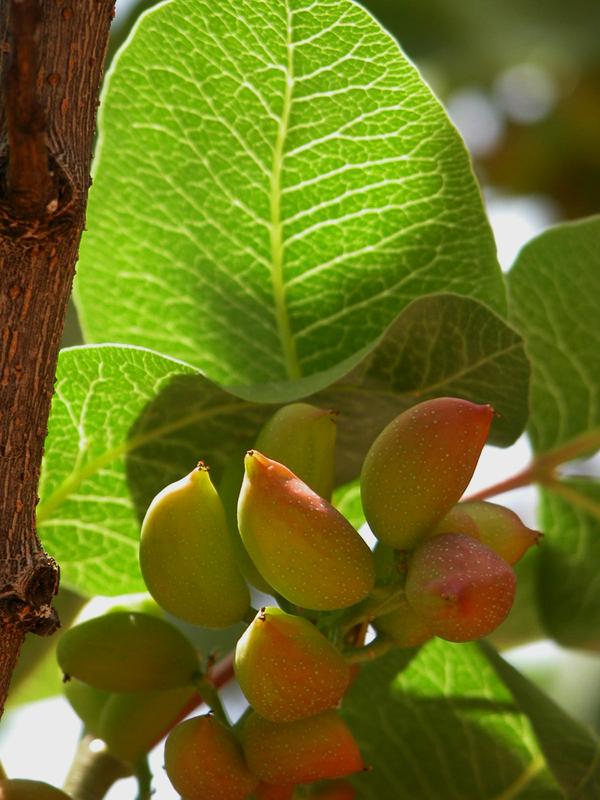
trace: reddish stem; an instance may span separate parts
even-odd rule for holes
[[[562,464],[580,458],[588,456],[600,447],[600,429],[595,429],[577,436],[560,446],[536,457],[524,470],[507,479],[467,497],[466,502],[480,500],[534,483],[538,483],[547,485],[556,483],[556,469]]]
[[[492,486],[488,487],[465,498],[465,502],[469,502],[479,500],[483,500],[502,493],[529,485],[535,482],[542,482],[541,477],[534,468],[533,464],[520,472]]]

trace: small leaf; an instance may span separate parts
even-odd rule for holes
[[[353,779],[363,800],[379,800],[392,797],[396,800],[463,800],[469,798],[500,800],[557,800],[563,796],[547,769],[529,721],[516,705],[511,693],[498,678],[475,644],[455,645],[434,639],[419,650],[397,650],[363,668],[344,701],[342,711],[358,740],[366,763],[372,767],[372,772]]]
[[[509,275],[509,285],[514,323],[523,335],[532,366],[530,434],[535,452],[541,454],[568,445],[574,440],[590,440],[589,454],[598,447],[600,423],[600,330],[598,326],[598,311],[600,295],[600,216],[577,222],[557,226],[530,242],[522,251]],[[596,566],[600,557],[600,521],[600,495],[597,486],[587,482],[567,480],[556,485],[554,492],[543,490],[540,527],[545,534],[540,553],[538,582],[540,611],[543,623],[552,636],[568,646],[599,648],[600,592]]]
[[[528,430],[536,453],[545,453],[600,425],[600,328],[598,324],[598,306],[600,295],[600,216],[554,227],[533,240],[524,247],[509,275],[509,286],[513,322],[526,341],[527,352],[532,363],[531,414]]]
[[[40,535],[45,545],[61,564],[64,584],[87,594],[120,594],[144,590],[137,564],[139,525],[135,508],[129,495],[125,473],[125,454],[131,445],[130,430],[146,405],[179,374],[196,372],[180,363],[140,349],[109,347],[75,348],[61,352],[40,486],[41,503],[38,507],[38,522]]]
[[[542,620],[549,634],[563,645],[600,651],[600,574],[597,567],[600,562],[600,517],[590,512],[589,504],[595,504],[600,513],[600,483],[592,480],[570,478],[555,486],[555,491],[544,489],[541,494],[540,525],[545,534],[540,553],[539,591],[541,600],[540,609]],[[567,496],[558,493],[566,489]]]
[[[376,339],[408,303],[426,293],[448,291],[475,297],[501,313],[505,312],[505,291],[492,236],[463,143],[437,100],[395,43],[364,8],[351,0],[241,0],[234,5],[203,0],[170,0],[142,17],[110,72],[101,107],[101,138],[77,278],[78,306],[88,341],[121,341],[153,348],[199,367],[224,385],[264,383],[314,374],[335,366]]]

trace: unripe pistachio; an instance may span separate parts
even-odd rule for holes
[[[168,689],[190,685],[199,671],[198,659],[193,647],[183,634],[172,625],[154,616],[135,613],[117,612],[98,617],[75,626],[62,635],[57,646],[57,660],[64,673],[100,689],[112,692],[126,692]]]
[[[83,723],[86,731],[101,739],[99,731],[102,711],[112,694],[107,691],[99,689],[78,680],[69,680],[63,687],[65,695],[70,704]]]
[[[261,573],[274,588],[290,602],[310,609],[327,610],[342,608],[359,602],[371,591],[374,581],[374,569],[371,551],[359,534],[337,510],[314,492],[285,466],[255,451],[249,451],[245,459],[246,472],[238,504],[238,524],[245,546]]]
[[[484,501],[471,501],[457,504],[442,520],[434,533],[460,533],[477,538],[500,556],[511,565],[516,564],[529,548],[540,541],[542,534],[525,526],[516,513],[501,505]]]
[[[261,780],[255,792],[255,796],[256,800],[293,800],[295,785],[275,785],[266,783]]]
[[[143,577],[150,593],[163,608],[175,616],[190,623],[209,628],[228,627],[243,618],[249,606],[248,588],[237,565],[234,549],[227,527],[223,506],[204,465],[200,463],[190,474],[162,490],[151,503],[143,522],[140,546],[140,564]]]
[[[396,549],[411,549],[417,546],[461,497],[471,478],[488,434],[493,414],[492,407],[454,398],[437,398],[416,405],[401,414],[386,427],[371,446],[364,463],[361,476],[361,489],[364,512],[373,534],[381,541]]]
[[[258,780],[248,769],[240,746],[234,734],[212,715],[205,715],[192,718],[176,726],[168,736],[165,748],[165,765],[168,776],[176,790],[187,800],[245,800],[257,786]]]
[[[337,705],[343,696],[349,684],[350,670],[341,653],[306,619],[285,613],[275,606],[261,610],[238,642],[235,657],[235,673],[241,688],[249,702],[263,718],[276,722],[284,722],[311,716]]]
[[[244,578],[254,587],[265,594],[274,594],[274,590],[260,573],[246,549],[239,533],[237,518],[237,504],[244,476],[244,467],[243,456],[229,461],[223,472],[219,486],[219,495],[223,503],[228,528],[234,548],[237,564]]]
[[[43,782],[23,779],[4,779],[0,781],[0,800],[70,800],[70,796],[61,790]]]
[[[408,602],[414,610],[430,627],[434,634],[450,641],[461,642],[474,640],[489,634],[505,619],[513,603],[515,590],[515,574],[507,563],[483,543],[462,534],[442,534],[425,541],[414,553],[409,564],[405,590]]]
[[[196,695],[195,689],[187,687],[163,691],[124,693],[115,693],[111,694],[100,715],[97,734],[100,739],[104,740],[110,752],[124,762],[134,764],[154,746],[177,721],[182,718],[182,713]]]
[[[242,729],[242,739],[247,762],[251,771],[265,782],[276,784],[296,784],[341,777],[363,769],[364,765],[355,740],[346,724],[335,711],[329,710],[315,716],[286,723],[275,723],[264,719],[253,711],[246,720]]]
[[[293,403],[280,408],[263,427],[256,442],[256,449],[268,457],[287,466],[291,471],[321,497],[330,500],[333,488],[337,413],[321,409],[306,403]]]
[[[424,643],[433,637],[433,633],[427,623],[422,617],[418,616],[406,600],[399,607],[390,613],[375,618],[374,625],[378,632],[382,633],[393,640],[398,647],[406,648],[415,647]]]
[[[461,502],[451,508],[449,512],[445,515],[435,528],[432,529],[429,535],[432,537],[441,534],[445,534],[458,533],[469,536],[475,539],[479,539],[479,530],[477,525],[472,517],[466,510],[466,503]]]

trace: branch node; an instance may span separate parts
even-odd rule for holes
[[[29,564],[17,574],[12,585],[3,587],[0,597],[0,622],[2,627],[8,626],[43,636],[52,635],[60,625],[58,615],[51,605],[52,599],[58,591],[60,571],[55,561],[41,551],[36,557],[33,565]]]

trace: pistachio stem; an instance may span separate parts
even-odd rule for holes
[[[564,463],[583,457],[592,453],[600,447],[600,429],[594,429],[575,437],[562,445],[536,457],[532,461],[526,468],[513,476],[467,497],[465,501],[483,500],[505,492],[535,483],[546,485],[557,484],[555,470]]]
[[[207,677],[201,677],[194,683],[204,702],[209,706],[217,719],[229,728],[231,725],[219,695],[218,690],[212,682]]]
[[[348,664],[358,664],[370,662],[388,653],[395,645],[393,640],[383,637],[379,637],[364,647],[349,649],[343,654]]]
[[[143,757],[135,766],[135,774],[138,784],[138,794],[136,800],[151,800],[153,792],[152,787],[152,774],[149,766],[147,757]]]
[[[126,764],[115,757],[103,745],[97,748],[91,743],[100,743],[93,735],[85,735],[81,739],[74,759],[65,782],[64,791],[75,800],[102,800],[115,782],[132,774],[131,768]]]
[[[374,619],[383,614],[389,613],[395,610],[404,603],[405,595],[403,587],[399,587],[397,583],[393,583],[386,587],[381,587],[377,589],[357,608],[349,609],[353,613],[340,620],[340,626],[345,633],[354,627],[363,623],[369,623]]]
[[[536,476],[533,467],[533,463],[530,466],[511,477],[468,496],[465,501],[469,502],[474,501],[480,501],[509,491],[527,486],[540,480]]]

